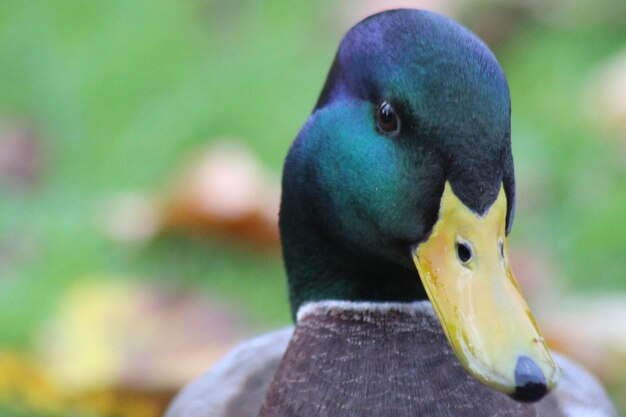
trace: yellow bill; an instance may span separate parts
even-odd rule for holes
[[[520,401],[535,401],[541,398],[557,384],[560,370],[551,355],[519,288],[510,267],[505,238],[505,226],[507,206],[505,193],[502,186],[495,202],[483,216],[479,216],[464,205],[454,193],[449,183],[446,183],[440,206],[439,217],[428,239],[414,248],[413,257],[424,287],[453,350],[464,368],[479,381]]]

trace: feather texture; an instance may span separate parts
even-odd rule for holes
[[[257,417],[261,408],[267,391],[270,397],[288,396],[281,399],[282,403],[293,403],[296,397],[306,401],[305,395],[321,377],[314,375],[321,371],[323,378],[336,379],[335,368],[319,369],[323,362],[310,363],[311,379],[300,371],[301,385],[284,388],[280,395],[267,390],[272,379],[285,378],[285,370],[276,372],[282,357],[286,357],[280,368],[289,367],[286,352],[295,328],[288,328],[269,333],[242,343],[214,367],[183,390],[169,408],[165,417]],[[332,301],[305,304],[298,312],[299,346],[298,361],[311,362],[316,360],[311,347],[303,345],[302,337],[309,339],[308,333],[318,326],[311,323],[303,325],[311,314],[326,327],[328,320],[323,318],[327,314],[350,317],[349,322],[360,316],[377,317],[389,310],[405,311],[404,317],[415,317],[399,328],[431,335],[433,340],[427,343],[432,347],[425,354],[430,358],[439,358],[440,362],[429,363],[420,375],[405,375],[405,378],[422,380],[422,386],[433,383],[430,378],[458,365],[447,343],[440,327],[428,302],[421,302],[409,304],[387,303],[356,303]],[[537,417],[617,417],[617,413],[600,384],[585,369],[559,354],[554,355],[562,370],[562,380],[556,390],[534,406]],[[364,356],[360,346],[373,344],[371,340],[358,345],[353,333],[342,336],[335,333],[333,337],[348,337],[351,350],[339,352],[345,363],[350,357]],[[506,416],[500,409],[489,415],[482,407],[472,415],[460,405],[439,415],[471,417]],[[383,358],[367,357],[360,366],[370,369],[375,365],[365,366],[383,360],[392,354],[381,349],[375,349]],[[468,393],[471,397],[466,404],[481,405],[481,393],[485,388],[478,384],[478,393]],[[269,403],[280,399],[269,399],[263,412],[267,416],[288,416],[300,414],[281,414],[268,408],[277,406]],[[330,351],[324,347],[324,339],[318,339],[325,361],[329,360]],[[469,378],[461,368],[458,382],[448,377],[448,383],[456,384]],[[425,406],[416,406],[422,414],[412,416],[432,416]],[[350,394],[346,397],[335,397],[342,401],[355,395],[366,396],[370,393]],[[374,339],[390,338],[388,333],[374,337]],[[306,391],[292,394],[290,390],[299,390],[303,386]],[[336,392],[325,388],[332,399]],[[510,403],[507,397],[492,393],[504,399],[506,404]],[[399,381],[393,376],[387,376],[390,381]],[[388,375],[394,368],[390,368],[383,371]],[[389,324],[390,317],[380,320]],[[385,327],[376,325],[377,332]],[[316,329],[313,334],[321,334]],[[273,384],[283,384],[275,380]],[[365,328],[364,324],[355,327]],[[367,327],[373,329],[371,322]]]
[[[259,417],[282,417],[403,416],[466,416],[533,417],[537,414],[534,406],[515,402],[507,396],[489,389],[475,380],[462,368],[448,344],[428,302],[407,304],[383,304],[371,309],[372,303],[341,303],[337,305],[320,303],[300,315],[294,334],[269,389]],[[341,307],[350,304],[357,308],[346,309]]]

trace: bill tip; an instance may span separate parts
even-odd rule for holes
[[[511,397],[516,400],[522,402],[536,402],[543,398],[548,392],[545,376],[537,364],[530,358],[526,356],[519,356],[515,370],[515,380],[516,388]]]

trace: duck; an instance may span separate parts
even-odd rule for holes
[[[514,223],[515,183],[511,143],[511,103],[507,79],[492,51],[474,34],[455,21],[431,12],[411,9],[397,9],[374,14],[352,27],[342,39],[317,103],[292,144],[284,164],[279,224],[293,326],[265,334],[239,345],[209,371],[185,388],[168,407],[166,417],[221,417],[466,416],[618,416],[601,385],[582,366],[548,349],[511,270],[506,239]]]

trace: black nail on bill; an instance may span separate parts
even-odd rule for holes
[[[544,397],[547,393],[546,381],[542,371],[533,360],[525,356],[520,356],[518,359],[515,370],[516,391],[510,396],[514,399],[521,402],[533,402],[538,401]]]

